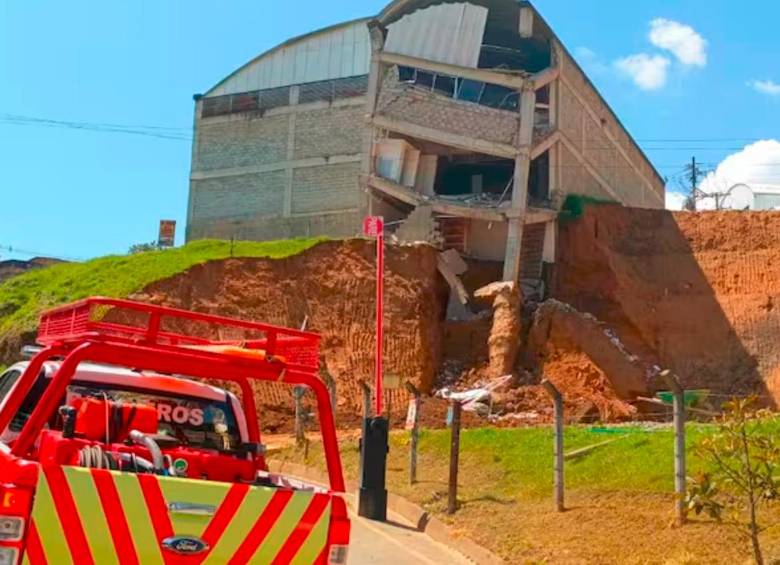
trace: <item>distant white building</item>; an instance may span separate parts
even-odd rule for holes
[[[775,210],[780,209],[780,184],[737,183],[731,187],[723,198],[723,207],[734,210]]]

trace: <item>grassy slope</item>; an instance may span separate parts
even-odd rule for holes
[[[63,264],[29,272],[0,283],[0,339],[10,333],[18,333],[34,329],[40,312],[49,307],[91,296],[125,297],[142,289],[153,282],[170,277],[200,263],[229,257],[231,244],[224,241],[203,240],[179,248],[124,256],[107,256],[83,263]],[[268,242],[236,242],[233,251],[234,257],[256,257],[283,258],[297,254],[319,243],[324,239],[297,239]]]
[[[423,431],[421,437],[417,486],[408,485],[408,433],[392,434],[387,477],[389,490],[406,497],[453,525],[456,529],[506,558],[511,563],[725,563],[744,562],[746,546],[731,529],[701,520],[681,530],[669,527],[673,516],[673,434],[669,428],[650,431],[635,429],[619,434],[601,433],[590,428],[569,426],[565,438],[567,452],[615,438],[619,440],[566,463],[566,491],[568,512],[560,515],[552,510],[552,434],[549,428],[463,430],[459,484],[460,511],[453,517],[446,516],[449,439],[448,431]],[[357,439],[342,444],[342,457],[348,479],[358,479]],[[690,446],[710,431],[711,427],[689,424],[687,440]],[[311,448],[309,464],[325,469],[318,443]],[[704,464],[689,449],[689,474],[694,475]],[[767,533],[767,546],[780,551],[780,532]],[[288,448],[277,457],[302,462],[302,453]]]

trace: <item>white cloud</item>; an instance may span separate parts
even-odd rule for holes
[[[773,96],[780,96],[780,84],[776,83],[771,80],[753,80],[747,83],[752,88],[761,93]]]
[[[580,47],[575,48],[575,54],[576,58],[583,60],[594,59],[597,57],[596,53],[591,49],[587,47],[583,46],[578,46]]]
[[[666,196],[666,209],[678,211],[682,210],[687,196],[686,194],[679,192],[667,191]]]
[[[771,139],[769,140],[762,140],[747,146],[742,150],[725,158],[717,167],[715,171],[709,174],[701,183],[700,189],[708,194],[719,193],[726,193],[729,189],[738,184],[743,183],[750,185],[755,184],[765,184],[780,185],[780,141]],[[706,199],[698,205],[703,209],[712,209],[715,205],[714,199]]]
[[[650,29],[649,39],[654,46],[670,51],[683,65],[690,66],[705,67],[707,63],[707,41],[691,26],[675,21],[662,18],[658,18],[650,22]]]
[[[667,72],[671,61],[665,57],[658,55],[649,55],[645,53],[640,53],[616,60],[615,65],[618,70],[625,75],[631,78],[639,88],[649,91],[658,90],[664,87],[667,81]]]

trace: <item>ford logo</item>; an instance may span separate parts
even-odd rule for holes
[[[162,547],[179,554],[190,555],[198,554],[206,551],[209,549],[209,545],[201,539],[192,537],[182,536],[175,536],[164,539],[162,542]]]

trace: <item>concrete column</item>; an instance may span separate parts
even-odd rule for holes
[[[523,232],[527,207],[528,184],[530,173],[530,157],[533,141],[534,117],[536,101],[536,96],[533,81],[527,81],[523,88],[520,99],[520,121],[518,135],[518,151],[515,161],[515,167],[512,197],[512,207],[509,214],[509,224],[504,271],[504,281],[519,283]]]
[[[187,210],[187,224],[185,230],[185,243],[190,241],[190,227],[193,220],[193,198],[192,175],[197,166],[198,154],[199,132],[199,123],[203,104],[202,95],[198,94],[193,96],[194,102],[193,131],[191,150],[191,160],[190,177]]]
[[[367,180],[372,173],[374,167],[373,160],[373,149],[375,133],[375,129],[372,123],[375,114],[382,78],[385,68],[379,59],[384,47],[385,37],[385,29],[376,19],[368,23],[372,54],[366,99],[365,128],[360,174],[361,182],[360,190],[364,192],[361,198],[363,215],[372,214],[371,205],[372,200]]]
[[[292,164],[295,159],[295,141],[296,121],[297,113],[294,107],[298,104],[300,91],[300,86],[292,86],[290,89],[289,102],[292,111],[288,115],[288,138],[287,149],[286,184],[285,195],[283,203],[283,217],[290,217],[292,214],[292,196],[294,180],[294,168]]]

